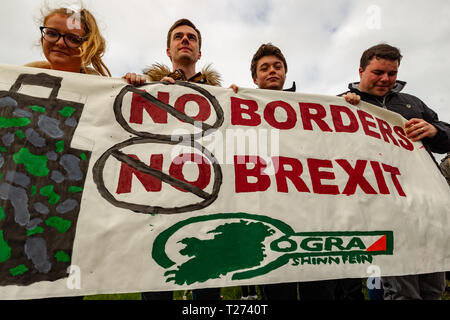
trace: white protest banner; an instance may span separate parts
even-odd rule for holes
[[[450,205],[449,188],[422,144],[412,142],[405,137],[402,116],[365,103],[353,107],[337,97],[242,88],[237,95],[230,89],[180,82],[174,85],[151,83],[138,88],[127,85],[123,80],[4,65],[0,69],[0,299],[12,299],[201,288],[370,276],[367,272],[377,266],[382,275],[400,275],[450,270],[448,209]]]

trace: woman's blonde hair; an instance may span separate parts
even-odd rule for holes
[[[82,62],[82,69],[85,73],[87,68],[91,63],[94,69],[103,76],[111,76],[111,73],[104,63],[102,57],[106,48],[105,40],[101,35],[96,21],[93,15],[86,9],[81,9],[77,12],[67,8],[60,8],[51,10],[47,14],[43,14],[43,20],[44,26],[49,17],[58,14],[72,18],[81,23],[85,30],[87,37],[87,41],[84,42],[80,48],[80,55]]]

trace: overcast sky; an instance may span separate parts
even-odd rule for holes
[[[188,18],[201,30],[203,39],[202,54],[197,70],[210,63],[222,75],[224,87],[234,83],[242,87],[254,88],[249,69],[252,56],[261,43],[271,42],[281,48],[288,62],[287,87],[296,82],[298,92],[334,95],[345,91],[349,82],[359,81],[358,69],[361,53],[370,46],[383,42],[399,47],[404,57],[400,67],[398,79],[409,82],[403,91],[416,95],[439,114],[441,120],[450,122],[450,1],[446,0],[268,0],[150,0],[83,0],[83,5],[95,15],[107,43],[107,49],[104,58],[114,77],[120,77],[127,72],[141,73],[142,69],[156,62],[171,65],[165,53],[166,34],[173,22],[180,18]],[[18,65],[44,59],[39,44],[40,9],[47,3],[50,7],[80,5],[80,1],[0,0],[0,38],[2,42],[0,53],[0,63]]]

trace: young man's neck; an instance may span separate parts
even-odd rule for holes
[[[173,71],[180,69],[182,70],[187,80],[193,77],[196,73],[196,65],[194,64],[184,65],[186,64],[178,64],[174,62],[173,65]]]

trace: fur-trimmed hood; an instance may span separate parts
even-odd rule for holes
[[[28,63],[23,66],[30,67],[47,69],[51,69],[51,66],[49,62],[47,61],[37,61],[29,63]],[[85,72],[80,72],[83,73],[95,75],[101,75],[96,70],[90,67],[85,68]]]
[[[191,82],[203,83],[214,86],[221,86],[221,82],[222,80],[220,74],[216,71],[212,69],[211,64],[210,64],[202,68],[201,73],[196,74],[193,78],[186,80]],[[163,64],[156,63],[150,67],[143,70],[143,73],[147,76],[150,81],[160,81],[163,77],[169,76],[173,73],[169,67]]]

